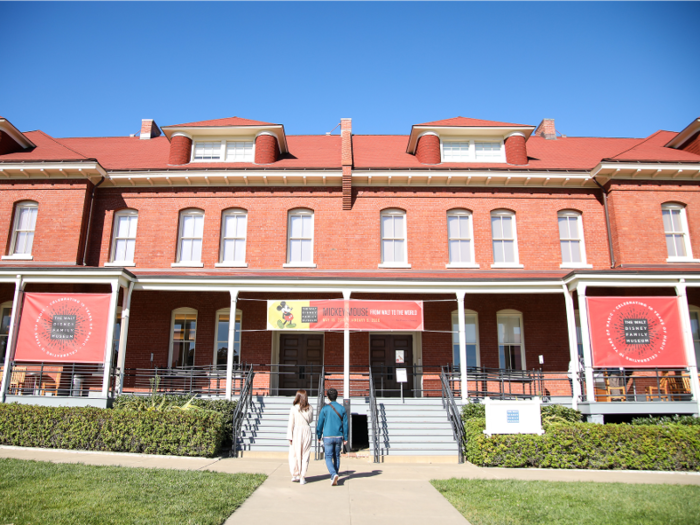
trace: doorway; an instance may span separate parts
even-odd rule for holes
[[[279,360],[279,371],[278,394],[284,396],[294,396],[299,389],[305,389],[310,399],[318,394],[318,383],[323,364],[323,334],[316,334],[289,333],[280,335]]]
[[[403,385],[404,397],[412,397],[414,393],[413,356],[413,334],[399,334],[395,335],[383,334],[370,334],[370,360],[376,393],[380,397],[401,397],[401,384],[398,380],[396,369],[406,369],[406,381]]]

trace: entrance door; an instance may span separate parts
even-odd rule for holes
[[[407,376],[407,381],[403,386],[404,396],[412,397],[413,393],[413,335],[379,335],[371,334],[370,339],[370,360],[376,393],[381,397],[400,397],[401,386],[397,379],[396,368],[406,368]]]
[[[309,398],[317,395],[319,376],[321,372],[323,361],[323,336],[319,334],[293,334],[281,334],[280,338],[279,395],[295,396],[297,390],[302,389],[306,390]]]

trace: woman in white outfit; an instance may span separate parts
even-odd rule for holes
[[[312,430],[310,425],[313,418],[313,410],[308,401],[306,390],[298,390],[290,410],[287,434],[287,438],[290,444],[289,457],[289,464],[293,482],[298,481],[302,484],[306,484],[305,477],[309,463],[311,450],[312,436]]]

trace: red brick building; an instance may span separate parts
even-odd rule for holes
[[[40,131],[20,132],[8,121],[0,118],[0,237],[6,241],[0,264],[1,351],[4,362],[3,399],[51,402],[64,398],[83,405],[104,402],[116,392],[183,391],[235,397],[244,364],[256,371],[254,389],[259,393],[286,394],[302,387],[315,391],[322,366],[345,397],[366,396],[366,375],[371,365],[378,395],[398,395],[397,368],[406,368],[405,396],[440,396],[443,370],[458,398],[541,395],[546,401],[573,404],[588,414],[637,413],[697,413],[700,399],[696,361],[700,345],[700,118],[680,132],[659,131],[646,138],[564,137],[549,118],[534,126],[459,117],[414,125],[407,135],[352,135],[351,119],[341,119],[341,135],[286,136],[284,126],[235,117],[162,127],[144,119],[139,136],[55,139]],[[626,368],[615,373],[594,363],[584,297],[680,297],[682,367]],[[103,363],[22,362],[18,339],[25,293],[111,294]],[[424,323],[422,331],[268,330],[268,301],[331,300],[347,307],[346,301],[420,301]]]

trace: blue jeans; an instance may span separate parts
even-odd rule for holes
[[[332,480],[334,476],[339,474],[340,461],[340,457],[342,449],[343,439],[340,437],[332,437],[330,438],[323,438],[325,461]]]

